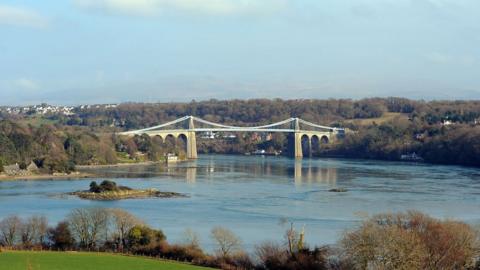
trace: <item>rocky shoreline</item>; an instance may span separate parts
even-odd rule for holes
[[[117,200],[130,199],[155,198],[177,198],[188,197],[187,195],[180,193],[159,191],[155,189],[147,189],[143,190],[132,190],[110,191],[98,193],[87,191],[81,191],[71,192],[67,195],[74,195],[82,199],[94,200],[105,201]]]

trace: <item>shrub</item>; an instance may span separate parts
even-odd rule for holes
[[[93,181],[91,182],[89,187],[90,187],[89,191],[91,192],[98,193],[115,191],[126,190],[130,190],[132,189],[124,186],[117,186],[116,182],[107,180],[103,180],[99,186],[96,181]]]
[[[101,190],[104,191],[117,191],[119,189],[114,181],[104,180],[100,185]]]
[[[97,181],[92,181],[89,186],[90,188],[89,190],[90,192],[99,193],[101,192],[100,188],[96,182]]]
[[[255,247],[255,253],[260,263],[260,269],[277,269],[284,265],[288,259],[289,255],[286,249],[277,244],[273,242],[266,242],[259,245]]]
[[[27,169],[27,164],[23,161],[19,163],[19,167],[22,171],[23,170]]]
[[[344,259],[350,263],[354,269],[363,269],[368,268],[383,269],[464,269],[473,266],[478,255],[478,236],[472,228],[464,223],[447,220],[442,221],[417,212],[409,212],[405,213],[377,215],[367,220],[356,230],[345,234],[341,242],[345,255]]]
[[[57,223],[57,226],[48,230],[48,238],[50,243],[53,248],[62,250],[66,250],[70,249],[74,247],[75,241],[73,237],[72,232],[70,231],[68,222],[64,221]]]
[[[290,253],[289,249],[272,242],[266,242],[256,247],[256,252],[255,252],[259,262],[257,269],[268,270],[298,270],[302,269],[319,270],[327,269],[327,261],[326,256],[327,252],[327,248],[316,248],[312,250],[307,248],[303,248]]]
[[[179,245],[178,244],[172,245],[164,244],[162,251],[162,255],[167,258],[176,260],[193,262],[194,263],[200,264],[206,260],[207,256],[201,248],[193,246]]]
[[[146,226],[141,225],[137,225],[129,230],[127,237],[128,245],[131,248],[137,248],[140,246],[146,246],[152,244],[158,243],[166,240],[166,237],[161,230],[156,230]]]

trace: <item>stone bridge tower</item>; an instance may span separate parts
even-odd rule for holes
[[[302,146],[302,134],[300,131],[299,119],[298,118],[294,118],[294,121],[291,122],[291,129],[295,130],[294,131],[293,136],[294,143],[293,147],[294,153],[293,153],[295,158],[301,158],[303,157]]]
[[[190,116],[187,125],[187,130],[188,130],[186,135],[187,141],[187,158],[190,159],[195,159],[199,156],[197,156],[196,138],[196,134],[194,130],[194,121],[193,117]]]

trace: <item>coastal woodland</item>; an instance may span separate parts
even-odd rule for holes
[[[0,114],[0,172],[13,163],[24,169],[33,162],[43,172],[72,172],[77,165],[90,165],[161,160],[166,153],[175,153],[180,156],[184,154],[182,143],[143,136],[128,138],[118,136],[117,132],[154,126],[187,115],[192,115],[214,122],[237,125],[258,125],[271,123],[293,117],[298,117],[311,122],[338,127],[345,127],[348,131],[345,138],[334,143],[322,145],[314,156],[392,160],[399,160],[402,154],[416,153],[429,163],[480,166],[480,101],[422,101],[399,98],[373,98],[358,100],[340,99],[318,100],[286,100],[274,99],[193,101],[188,103],[126,103],[115,106],[77,106],[71,114],[54,113],[38,114],[34,112],[20,113],[8,113],[3,110]],[[282,134],[274,134],[266,139],[258,134],[238,134],[233,138],[220,137],[213,140],[203,139],[197,135],[199,153],[243,154],[260,148],[286,154],[288,137]]]

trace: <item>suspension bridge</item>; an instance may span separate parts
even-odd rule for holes
[[[311,154],[312,142],[327,143],[334,141],[340,134],[344,134],[344,129],[319,125],[297,118],[291,118],[278,122],[266,125],[244,127],[227,125],[216,123],[192,116],[184,116],[184,117],[159,125],[142,129],[129,131],[120,133],[120,135],[127,136],[133,136],[146,134],[151,137],[157,136],[165,140],[170,136],[176,139],[183,138],[186,142],[186,155],[188,159],[193,159],[197,158],[196,133],[207,132],[236,132],[279,133],[287,133],[292,135],[293,148],[291,153],[294,157],[299,158],[303,157],[303,147],[305,144]]]

